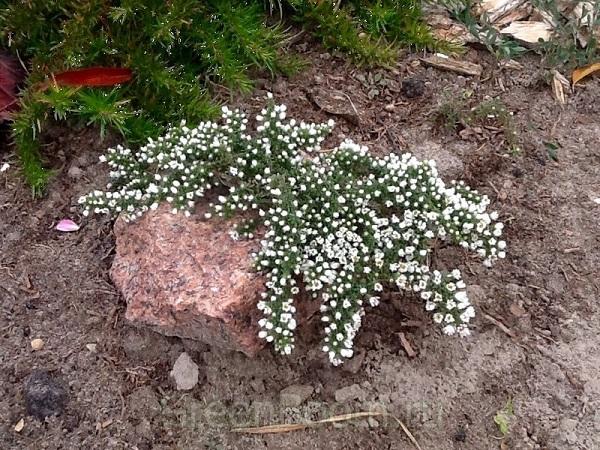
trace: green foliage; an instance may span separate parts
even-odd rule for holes
[[[493,54],[499,59],[511,59],[520,56],[528,50],[514,41],[501,35],[491,23],[490,24],[485,14],[478,18],[475,17],[472,12],[475,4],[474,0],[438,0],[437,2],[445,7],[455,19],[464,24],[470,33]]]
[[[289,4],[295,10],[296,20],[302,23],[329,48],[349,54],[356,62],[366,65],[392,65],[397,58],[400,45],[414,48],[435,50],[442,48],[449,48],[448,44],[437,41],[421,18],[421,0],[349,0],[345,2],[298,0],[289,0]]]
[[[207,1],[185,0],[150,0],[142,2],[131,0],[39,0],[23,1],[2,0],[0,4],[0,37],[5,45],[28,61],[31,69],[28,87],[23,95],[24,105],[14,122],[13,133],[26,177],[37,192],[48,178],[41,165],[37,137],[47,119],[65,120],[70,119],[98,126],[102,138],[109,129],[115,130],[131,141],[137,142],[161,133],[167,123],[185,118],[196,121],[212,116],[218,109],[207,93],[206,86],[210,83],[222,84],[232,89],[246,91],[252,88],[251,71],[267,69],[271,73],[289,69],[288,60],[279,49],[285,35],[280,26],[267,26],[262,3],[239,0],[213,0]],[[45,87],[37,83],[50,78],[51,74],[70,69],[93,66],[130,67],[135,75],[131,82],[114,88],[81,88]]]
[[[259,336],[272,344],[281,354],[290,354],[294,350],[297,324],[297,305],[308,298],[300,290],[319,301],[323,331],[323,349],[332,364],[338,365],[353,355],[354,341],[367,308],[378,306],[383,287],[391,286],[417,294],[444,334],[466,336],[475,311],[469,300],[460,269],[443,272],[431,267],[433,249],[441,242],[457,245],[476,253],[486,266],[506,256],[506,242],[501,239],[503,227],[496,212],[488,212],[489,198],[472,190],[461,182],[446,183],[440,178],[434,161],[420,161],[408,153],[374,157],[366,147],[347,139],[336,148],[323,152],[320,145],[332,131],[334,123],[314,124],[287,118],[286,107],[271,100],[251,124],[244,113],[224,107],[221,123],[203,122],[195,127],[175,126],[158,139],[150,140],[136,151],[120,146],[111,149],[99,159],[110,167],[110,181],[105,191],[95,190],[79,199],[84,215],[116,213],[126,220],[135,220],[147,212],[163,206],[162,210],[192,216],[197,202],[215,197],[204,216],[238,217],[229,231],[233,240],[257,237],[261,244],[253,256],[256,268],[265,275],[265,289],[257,306],[262,313]]]
[[[505,437],[509,432],[511,422],[514,416],[514,408],[512,399],[509,399],[503,409],[498,411],[494,417],[494,421],[503,437]]]
[[[565,15],[559,10],[556,0],[533,0],[533,4],[541,10],[546,12],[552,19],[555,24],[552,41],[540,43],[545,63],[550,67],[565,67],[570,70],[595,62],[600,55],[600,44],[597,37],[588,30],[597,30],[600,25],[600,2],[592,2],[580,0],[573,3],[581,5],[581,19],[574,15]],[[582,39],[586,45],[582,47]]]
[[[183,118],[195,122],[212,117],[217,108],[209,93],[209,86],[222,85],[233,90],[248,92],[253,88],[253,76],[258,69],[273,73],[292,73],[301,66],[298,59],[281,51],[286,35],[282,25],[269,24],[265,12],[278,10],[282,18],[291,17],[307,28],[329,48],[347,53],[357,62],[369,65],[391,65],[395,62],[400,44],[419,49],[440,47],[422,21],[419,0],[347,0],[340,6],[332,1],[294,0],[144,0],[0,0],[0,44],[16,52],[30,67],[28,87],[23,95],[27,103],[17,116],[13,131],[27,180],[35,180],[37,191],[48,177],[40,176],[41,161],[36,140],[47,119],[68,120],[98,126],[102,138],[109,128],[120,133],[130,142],[141,142],[148,137],[155,137],[164,132],[166,124],[178,122]],[[127,67],[133,71],[134,77],[129,83],[109,88],[69,88],[52,86],[51,75],[66,70],[92,66]]]
[[[466,90],[461,97],[456,98],[452,97],[448,97],[439,107],[436,114],[436,122],[448,132],[455,132],[460,128],[489,127],[501,129],[504,140],[504,147],[512,154],[516,154],[520,151],[519,144],[519,140],[514,121],[512,112],[499,99],[493,98],[487,99],[473,105],[469,100],[471,93]]]
[[[571,3],[571,9],[580,9],[581,14],[567,14],[565,10],[557,0],[532,0],[533,5],[540,11],[544,12],[553,24],[553,35],[549,41],[540,42],[536,50],[541,53],[547,65],[552,68],[563,67],[569,70],[592,63],[598,59],[600,47],[597,36],[591,30],[597,30],[600,25],[600,2],[592,2],[585,0],[576,0]],[[475,18],[472,12],[476,3],[472,0],[432,0],[432,2],[444,6],[455,19],[463,23],[474,37],[499,59],[511,59],[519,56],[528,51],[514,41],[501,35],[490,23],[485,14]]]

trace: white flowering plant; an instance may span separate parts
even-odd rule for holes
[[[434,161],[420,161],[410,154],[391,154],[381,157],[371,156],[366,148],[348,139],[331,151],[320,148],[335,123],[313,124],[286,119],[286,106],[276,104],[269,94],[268,104],[256,118],[255,130],[250,134],[248,119],[244,113],[223,107],[222,123],[204,122],[191,129],[183,123],[157,140],[151,140],[136,153],[119,146],[100,158],[109,164],[111,181],[105,191],[95,191],[81,198],[84,213],[120,213],[127,220],[134,220],[166,200],[174,212],[189,215],[209,191],[223,192],[205,215],[229,217],[238,212],[243,219],[230,231],[233,239],[260,237],[260,247],[254,256],[257,269],[266,275],[266,288],[257,306],[262,312],[259,336],[272,344],[279,353],[288,354],[293,350],[297,323],[295,302],[301,301],[300,290],[320,299],[324,335],[322,348],[334,366],[353,356],[354,339],[360,327],[367,306],[377,307],[383,289],[389,286],[416,293],[446,335],[468,336],[470,322],[474,314],[460,270],[441,271],[431,268],[429,263],[434,242],[441,240],[476,252],[487,266],[505,255],[505,243],[501,238],[503,226],[496,212],[487,212],[490,201],[460,182],[445,183],[439,176]]]

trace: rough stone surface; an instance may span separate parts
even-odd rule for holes
[[[427,160],[431,159],[435,161],[438,172],[445,181],[449,181],[453,179],[460,179],[464,170],[464,165],[460,158],[456,156],[452,153],[445,149],[438,143],[431,141],[427,141],[423,142],[415,142],[415,144],[409,146],[408,151],[421,160]]]
[[[177,390],[191,390],[197,385],[199,377],[199,371],[198,366],[191,358],[188,354],[184,352],[179,356],[174,365],[170,375],[174,380]]]
[[[65,388],[46,371],[40,370],[34,370],[25,381],[23,394],[24,396],[27,413],[43,421],[47,417],[62,414],[65,405],[67,396]]]
[[[292,385],[280,391],[280,401],[283,407],[298,407],[311,396],[314,390],[312,386],[308,385]]]
[[[259,312],[256,308],[258,297],[264,286],[264,279],[252,270],[251,252],[256,249],[257,242],[247,241],[233,241],[228,233],[232,225],[214,220],[200,221],[197,216],[187,218],[182,214],[171,214],[164,205],[156,211],[146,214],[136,222],[126,223],[119,219],[114,227],[117,244],[115,260],[111,269],[111,276],[116,286],[122,293],[127,303],[126,318],[136,325],[148,327],[163,334],[199,340],[220,347],[241,351],[248,355],[254,355],[264,344],[257,336]]]
[[[354,400],[362,400],[365,395],[361,387],[357,384],[352,384],[354,385],[347,386],[339,389],[335,391],[334,396],[336,402],[342,403]]]
[[[142,363],[151,362],[159,359],[169,352],[170,348],[167,337],[145,329],[140,329],[132,327],[128,327],[125,331],[122,342],[122,346],[125,353],[131,360]]]

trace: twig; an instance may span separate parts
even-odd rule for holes
[[[399,337],[402,345],[409,358],[414,358],[417,354],[412,347],[410,343],[403,332],[396,333]]]
[[[406,435],[412,443],[418,450],[422,450],[417,441],[402,421],[389,413],[381,412],[356,412],[358,413],[343,414],[316,421],[309,421],[304,423],[290,424],[277,424],[258,427],[240,428],[234,428],[230,432],[238,433],[259,434],[282,433],[301,430],[323,424],[347,421],[359,418],[370,417],[390,417],[398,423]]]
[[[499,328],[499,329],[512,338],[516,337],[515,333],[511,330],[505,325],[497,319],[488,314],[483,314],[484,319],[485,318]]]

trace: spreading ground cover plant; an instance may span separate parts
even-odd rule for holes
[[[273,344],[278,353],[288,354],[293,350],[296,308],[301,286],[308,292],[320,298],[324,335],[323,350],[335,366],[353,355],[353,343],[367,306],[377,307],[383,288],[390,286],[417,293],[445,334],[466,336],[475,311],[469,300],[460,270],[440,271],[430,266],[431,251],[436,241],[442,240],[476,252],[487,265],[504,256],[506,244],[501,238],[503,226],[495,212],[488,213],[489,199],[459,182],[446,183],[439,177],[434,161],[419,161],[409,154],[374,157],[362,146],[347,139],[333,150],[322,150],[321,144],[335,124],[312,124],[287,119],[285,105],[275,105],[272,99],[256,118],[255,130],[251,133],[248,119],[242,112],[224,107],[221,123],[205,122],[190,128],[184,122],[135,152],[119,145],[100,158],[109,164],[111,181],[104,191],[94,191],[80,199],[84,213],[121,213],[125,220],[134,220],[166,200],[174,213],[192,214],[196,203],[210,191],[222,193],[207,215],[230,217],[237,214],[241,221],[230,233],[233,239],[253,237],[259,226],[261,247],[254,256],[257,269],[267,275],[266,289],[258,305],[264,316],[260,321],[260,336]]]
[[[294,21],[315,35],[328,47],[347,53],[360,63],[375,65],[394,63],[400,44],[418,48],[431,47],[437,44],[421,20],[419,0],[349,0],[344,2],[303,0],[169,0],[109,0],[0,0],[0,45],[20,56],[30,71],[21,99],[21,111],[14,117],[13,134],[26,178],[36,192],[42,190],[50,173],[44,169],[39,152],[38,137],[48,119],[65,120],[99,125],[103,131],[110,128],[122,134],[128,143],[137,144],[150,136],[159,137],[167,124],[185,119],[195,122],[212,117],[218,110],[211,96],[211,86],[220,85],[238,91],[249,91],[256,72],[291,73],[301,66],[298,58],[283,51],[288,34],[282,21]],[[130,82],[109,88],[63,86],[53,82],[53,76],[61,71],[96,66],[129,68],[134,75]],[[268,11],[279,11],[282,17],[269,16]]]

